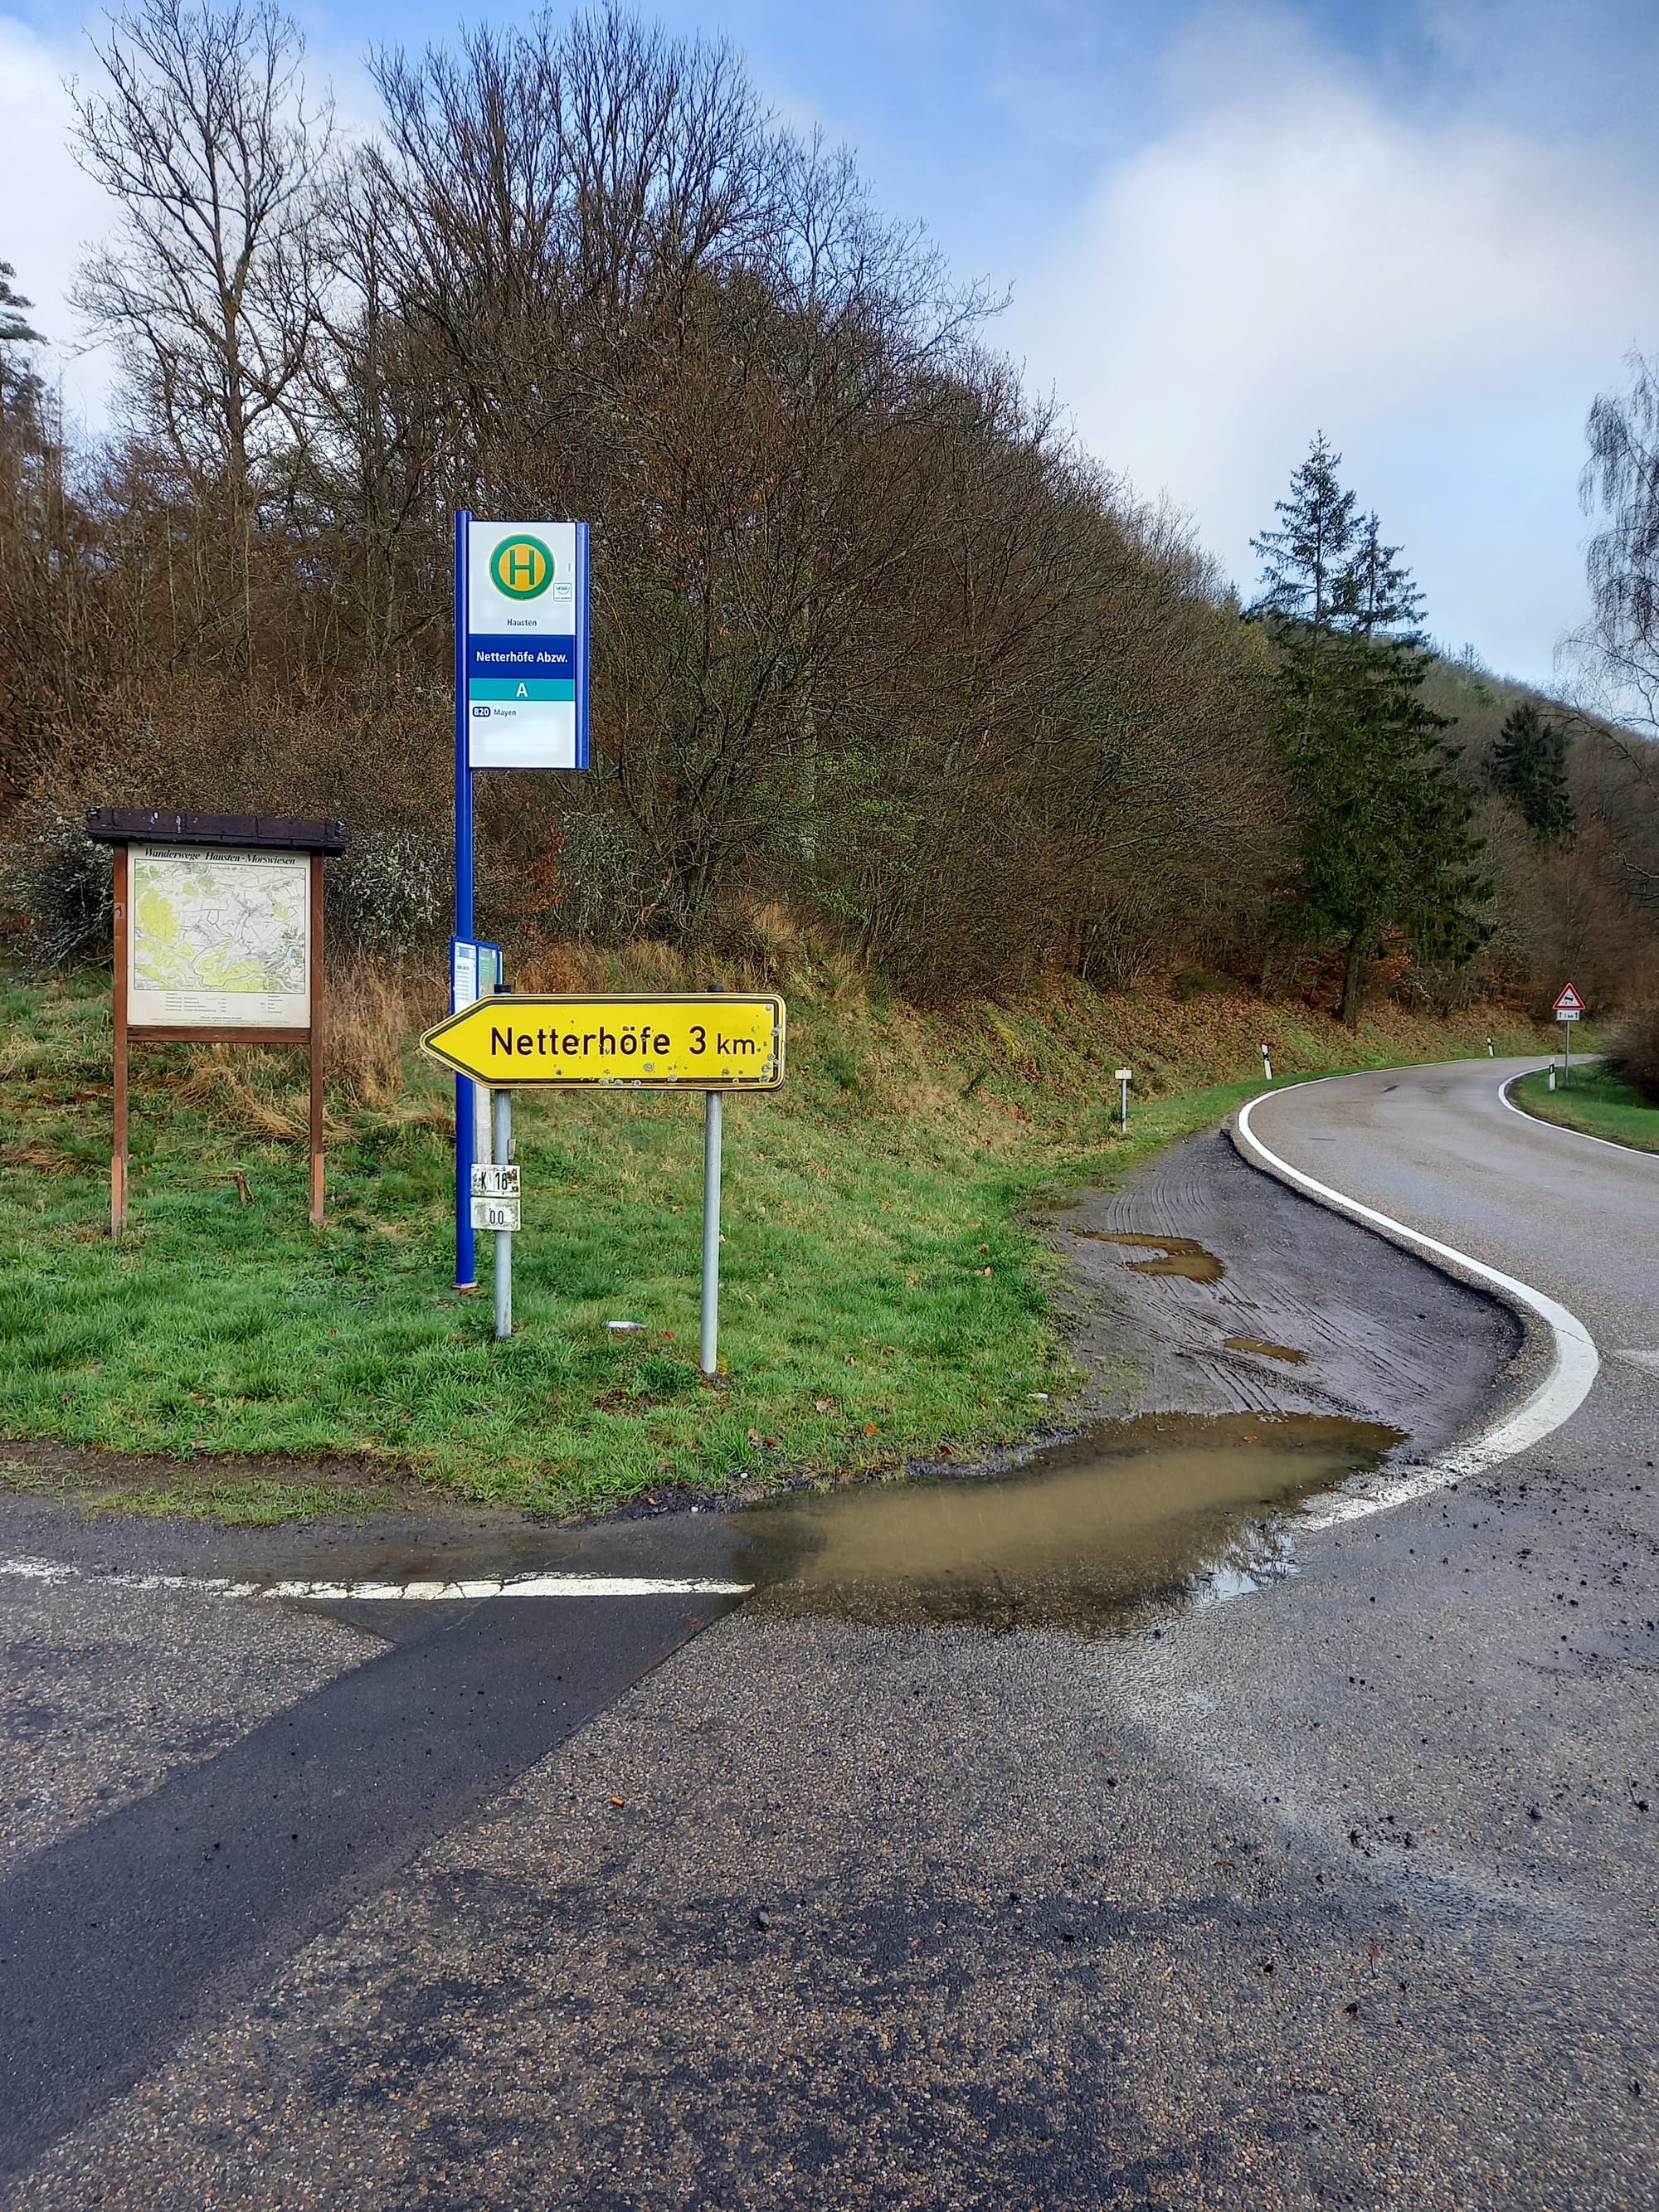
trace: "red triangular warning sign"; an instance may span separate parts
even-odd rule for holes
[[[1574,987],[1569,983],[1563,990],[1553,1003],[1553,1009],[1559,1016],[1568,1012],[1582,1014],[1584,1010],[1584,1003]]]

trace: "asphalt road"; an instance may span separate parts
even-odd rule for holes
[[[1652,1389],[1632,1389],[1623,1353],[1659,1346],[1659,1158],[1593,1140],[1538,1121],[1503,1101],[1504,1085],[1534,1061],[1472,1062],[1364,1076],[1296,1088],[1256,1106],[1252,1127],[1291,1166],[1551,1294],[1586,1323],[1601,1354],[1614,1364],[1573,1423],[1572,1441],[1585,1451],[1618,1442],[1621,1422],[1651,1435]]]
[[[1659,1347],[1652,1257],[1659,1167],[1504,1113],[1491,1064],[1346,1079],[1272,1098],[1255,1127],[1291,1164],[1550,1291],[1586,1322],[1605,1356],[1595,1388],[1565,1425],[1517,1460],[1384,1515],[1298,1538],[1299,1573],[1224,1604],[1152,1604],[1109,1636],[872,1627],[736,1610],[712,1624],[566,1732],[489,1802],[483,1773],[402,1830],[375,1881],[290,1927],[266,1906],[241,1989],[205,1984],[112,2097],[82,2084],[79,2115],[9,2185],[15,2207],[1425,2207],[1452,2212],[1619,2212],[1654,2203],[1659,2081],[1655,1990],[1659,1373],[1620,1353]],[[1405,1332],[1422,1436],[1529,1384],[1490,1304],[1269,1182],[1194,1152],[1186,1206],[1171,1176],[1101,1203],[1207,1239],[1227,1265],[1227,1296],[1283,1317],[1340,1314],[1328,1389],[1358,1376],[1374,1408]],[[167,1773],[107,1814],[78,1780],[11,1876],[21,1904],[182,1782],[205,1802],[225,1762],[290,1713],[301,1725],[386,1661],[349,1608],[323,1622],[272,1607],[265,1669],[286,1686],[246,1698],[231,1746],[219,1712],[183,1726],[191,1670],[134,1653],[169,1743]],[[34,1591],[25,1655],[94,1650],[69,1585]],[[1146,1299],[1147,1332],[1175,1345],[1167,1285],[1134,1277],[1127,1250],[1109,1297]],[[542,1650],[516,1650],[527,1678],[588,1629],[549,1612]],[[649,1528],[707,1570],[714,1533],[697,1522]],[[88,1691],[42,1765],[74,1778]],[[392,1754],[385,1790],[418,1800],[420,1782]],[[1364,1358],[1366,1307],[1391,1347]],[[1182,1328],[1223,1329],[1194,1304]]]

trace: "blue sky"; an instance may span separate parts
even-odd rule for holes
[[[651,12],[674,28],[729,39],[781,113],[851,144],[883,205],[927,224],[958,275],[1012,291],[995,336],[1068,410],[1079,436],[1145,499],[1172,499],[1232,577],[1250,585],[1249,544],[1316,428],[1345,452],[1346,476],[1417,568],[1435,635],[1506,672],[1548,682],[1557,641],[1583,615],[1583,520],[1576,497],[1585,411],[1635,344],[1659,349],[1659,14],[1650,0],[1395,0],[1291,7],[1179,0],[1036,0],[1014,7],[923,0],[780,8],[756,0],[670,0]],[[55,335],[71,333],[61,297],[77,245],[108,219],[63,151],[62,74],[85,64],[80,9],[0,3],[0,246]],[[445,37],[459,11],[430,0],[308,0],[296,10],[349,114],[373,115],[360,58],[370,43]],[[96,360],[67,361],[64,379],[91,420],[99,420],[106,376]]]

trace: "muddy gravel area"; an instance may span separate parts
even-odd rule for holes
[[[1121,1189],[1093,1194],[1052,1218],[1073,1288],[1065,1302],[1075,1354],[1092,1379],[1083,1415],[1133,1413],[1347,1415],[1407,1431],[1413,1454],[1429,1453],[1486,1414],[1524,1382],[1526,1338],[1510,1309],[1266,1178],[1241,1160],[1223,1131],[1177,1144]]]

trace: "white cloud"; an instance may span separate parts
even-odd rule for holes
[[[106,352],[82,353],[78,322],[66,300],[85,245],[108,234],[115,213],[104,191],[77,167],[67,149],[71,117],[63,79],[78,69],[85,74],[84,58],[72,50],[51,46],[17,19],[0,15],[0,258],[16,265],[15,287],[35,303],[32,321],[53,342],[40,366],[61,377],[70,409],[96,426],[105,416],[113,366]]]
[[[1193,514],[1203,536],[1247,586],[1255,573],[1247,540],[1264,526],[1316,428],[1346,453],[1345,476],[1405,548],[1428,592],[1432,628],[1518,672],[1546,677],[1556,635],[1577,617],[1581,591],[1576,491],[1585,408],[1656,316],[1656,210],[1582,155],[1454,117],[1426,128],[1392,114],[1374,94],[1271,23],[1212,16],[1183,58],[1179,122],[1170,133],[1104,177],[1079,222],[1016,302],[1006,335],[1072,408],[1085,442],[1149,495],[1165,491]]]

